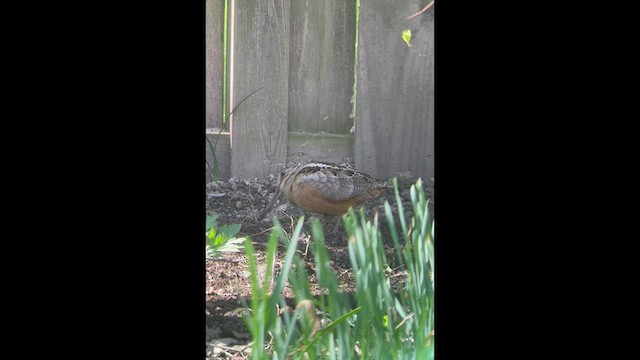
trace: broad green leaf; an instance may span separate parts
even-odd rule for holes
[[[218,251],[213,248],[209,246],[206,246],[206,256],[209,258],[218,258],[222,255]]]
[[[220,252],[239,252],[241,248],[235,245],[224,244],[226,245],[219,249]]]
[[[224,235],[225,234],[218,234],[218,235],[210,237],[207,237],[207,240],[206,244],[214,248],[218,247],[226,238]]]
[[[242,247],[243,249],[243,246],[237,244],[241,244],[244,242],[245,238],[234,238],[230,239],[219,248],[218,247],[218,251],[223,252],[239,252]]]
[[[217,247],[221,245],[226,242],[227,238],[228,239],[230,238],[224,233],[220,232],[214,239],[213,241],[214,247]]]
[[[239,232],[241,228],[241,224],[227,224],[222,226],[218,229],[218,233],[223,234],[224,234],[229,238],[235,237]]]
[[[206,217],[205,231],[207,231],[216,226],[216,223],[219,215],[218,214],[214,214]]]
[[[402,32],[402,36],[403,40],[408,44],[406,45],[410,45],[411,35],[411,30],[409,29],[407,29]]]

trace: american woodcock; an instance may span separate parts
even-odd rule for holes
[[[379,181],[371,176],[342,165],[322,162],[316,162],[296,166],[283,170],[278,177],[276,193],[259,218],[264,217],[276,201],[283,195],[287,198],[289,202],[305,210],[328,216],[339,216],[347,212],[350,207],[355,207],[369,200],[377,198],[386,192],[387,184]]]

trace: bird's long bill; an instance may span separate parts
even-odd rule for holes
[[[275,192],[274,196],[270,202],[260,215],[259,219],[263,219],[276,201],[280,198],[282,194],[282,190],[280,186],[277,186],[276,192]]]

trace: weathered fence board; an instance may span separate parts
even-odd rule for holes
[[[223,58],[223,28],[224,0],[206,0],[205,42],[206,62],[206,128],[221,127],[222,112]]]
[[[397,171],[409,171],[414,175],[428,179],[433,176],[434,166],[434,74],[433,51],[434,33],[433,8],[409,20],[405,18],[419,11],[426,5],[426,1],[410,0],[389,1],[383,0],[361,1],[360,12],[358,46],[356,126],[355,135],[355,164],[358,169],[382,178],[393,176]],[[412,46],[426,56],[420,56],[408,48],[401,36],[403,30],[409,28],[412,32]]]
[[[291,1],[291,25],[289,75],[289,131],[322,132],[338,134],[348,134],[354,123],[349,117],[352,107],[351,102],[354,78],[353,71],[355,48],[355,1],[335,0],[323,1]]]
[[[228,180],[230,177],[231,158],[230,137],[228,132],[219,133],[218,131],[207,131],[206,134],[207,138],[215,145],[215,153],[218,166],[218,172],[219,180]],[[210,148],[209,143],[205,141],[205,151],[206,161],[210,166],[214,166],[214,160]],[[206,172],[206,183],[210,183],[213,179],[211,175],[211,170],[207,165]],[[218,139],[217,144],[215,143],[217,137]]]
[[[354,139],[352,135],[316,134],[307,133],[289,132],[288,137],[288,151],[287,158],[289,164],[294,163],[306,163],[312,161],[321,161],[339,163],[345,162],[350,163],[353,161],[353,153]]]
[[[232,154],[231,175],[245,178],[264,177],[271,173],[278,173],[286,163],[287,147],[288,79],[289,51],[289,0],[257,0],[252,2],[237,2],[234,11],[234,61],[233,100],[236,104],[245,96],[264,85],[267,86],[253,95],[237,108],[233,116],[231,135]]]

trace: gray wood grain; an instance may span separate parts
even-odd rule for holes
[[[220,127],[222,118],[222,89],[223,83],[222,79],[223,71],[223,30],[224,0],[206,0],[205,41],[206,63],[206,99],[205,103],[206,109],[206,127]]]
[[[335,0],[323,1],[291,1],[291,19],[289,91],[289,131],[322,132],[338,134],[348,134],[353,124],[353,120],[349,118],[352,107],[351,102],[354,78],[353,71],[355,48],[355,1]]]
[[[357,99],[356,114],[355,164],[358,169],[380,178],[387,178],[400,171],[408,171],[427,180],[434,175],[434,33],[433,8],[409,20],[405,18],[419,11],[427,4],[423,1],[403,0],[391,2],[384,0],[361,1],[359,26]],[[420,56],[408,48],[401,36],[403,29],[412,30],[412,46],[426,56]]]
[[[219,138],[215,147],[215,154],[218,165],[218,172],[219,180],[228,180],[230,177],[230,164],[231,160],[230,137],[228,132],[219,133],[218,131],[214,132],[209,131],[205,134],[211,142],[215,143],[217,138]],[[209,145],[205,140],[205,151],[206,161],[213,167],[213,157]],[[208,166],[205,171],[206,173],[206,182],[208,183],[213,180]]]
[[[232,154],[231,175],[244,178],[265,177],[272,173],[277,173],[285,166],[287,151],[288,74],[289,56],[289,0],[258,0],[251,2],[238,2],[235,7],[234,62],[233,100],[236,105],[242,98],[264,85],[267,86],[253,95],[238,107],[233,116],[231,138]]]

